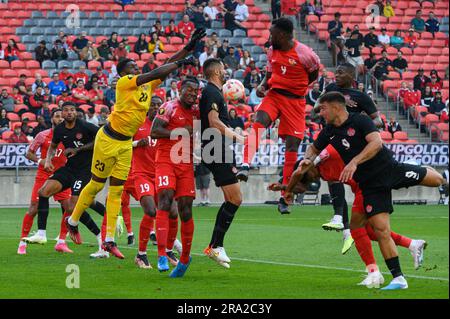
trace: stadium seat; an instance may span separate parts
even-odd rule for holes
[[[20,121],[20,118],[18,114],[10,112],[7,113],[7,118],[12,122],[16,122]]]
[[[397,131],[399,132],[394,132],[393,138],[399,140],[406,140],[408,139],[408,135],[407,132],[401,131]]]
[[[409,139],[405,141],[403,141],[403,143],[408,144],[418,144],[418,141],[414,139]]]
[[[4,132],[3,132],[1,136],[2,140],[8,140],[14,132],[12,131],[6,131]]]
[[[101,66],[101,63],[97,61],[93,60],[93,61],[88,62],[88,68],[91,69],[95,69],[99,66]]]
[[[439,140],[442,142],[448,143],[449,141],[449,133],[448,131],[446,132],[441,132],[441,135],[439,136]]]
[[[50,111],[54,109],[54,108],[58,108],[58,105],[56,104],[51,104],[50,103],[49,108]]]
[[[27,76],[27,77],[31,77],[32,76],[32,72],[30,70],[26,69],[19,69],[18,68],[17,73],[19,76],[23,74]]]
[[[89,112],[87,111],[92,108],[92,106],[87,104],[82,104],[84,105],[80,105],[79,108],[82,109],[85,113]]]
[[[435,123],[439,123],[439,116],[434,114],[427,114],[425,117],[424,121],[427,128],[429,130],[431,125]]]
[[[3,69],[2,76],[5,78],[10,78],[17,77],[17,72],[15,70],[9,69],[5,69],[4,71]],[[9,62],[4,61],[7,63]]]
[[[28,112],[26,112],[22,114],[21,118],[22,122],[25,118],[28,118],[29,121],[36,121],[36,115],[34,113]]]
[[[47,60],[42,62],[42,68],[45,69],[55,69],[56,67],[56,66],[55,62],[54,62],[50,60]]]
[[[23,110],[24,110],[28,111],[28,107],[24,104],[16,104],[14,109],[14,113],[18,113]]]
[[[14,69],[22,69],[26,67],[26,65],[24,61],[16,60],[11,62],[11,68]]]

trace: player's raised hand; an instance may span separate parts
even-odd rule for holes
[[[256,90],[256,95],[261,98],[265,97],[266,93],[266,90],[264,86],[259,85]]]
[[[70,158],[74,156],[78,153],[78,150],[74,148],[67,148],[66,150],[65,148],[64,155],[68,158]]]
[[[186,65],[195,65],[195,60],[193,56],[190,56],[190,57],[176,61],[175,64],[179,67]]]
[[[190,40],[184,49],[189,52],[193,51],[197,42],[201,40],[202,38],[206,36],[206,30],[203,28],[198,28],[200,29],[196,29],[192,35]]]
[[[340,182],[345,183],[352,179],[355,172],[357,168],[357,165],[352,161],[350,161],[345,167],[341,173],[340,178]]]

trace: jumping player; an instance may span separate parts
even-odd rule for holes
[[[107,233],[103,247],[118,258],[125,258],[118,249],[114,239],[117,217],[120,209],[122,191],[130,169],[132,156],[132,138],[145,121],[150,104],[153,90],[158,86],[165,77],[177,69],[185,65],[193,64],[193,58],[184,59],[194,48],[197,42],[206,35],[204,29],[197,29],[193,34],[191,39],[187,45],[169,59],[168,63],[145,74],[141,74],[136,62],[130,59],[123,60],[117,64],[117,72],[121,76],[116,85],[117,97],[115,107],[109,118],[109,122],[100,129],[96,137],[92,166],[92,179],[82,192],[72,215],[67,222],[68,228],[72,238],[76,244],[81,244],[82,241],[77,227],[79,219],[84,209],[91,204],[98,192],[102,190],[109,176],[110,184],[108,192],[107,211]]]
[[[288,19],[283,17],[273,21],[270,30],[272,45],[269,49],[266,75],[262,82],[257,88],[257,95],[264,98],[256,112],[256,119],[251,133],[244,146],[243,163],[241,168],[236,177],[243,182],[248,180],[249,167],[258,148],[262,134],[276,119],[280,117],[279,136],[285,139],[286,147],[285,160],[283,170],[283,183],[287,184],[293,171],[294,166],[298,156],[298,148],[304,136],[305,126],[305,113],[306,101],[305,97],[307,93],[308,85],[317,79],[320,63],[320,59],[310,48],[294,39],[293,34],[293,23]],[[289,214],[289,209],[282,196],[279,201],[278,210],[283,214]]]
[[[194,121],[198,116],[198,108],[194,106],[196,102],[199,90],[199,81],[192,77],[187,77],[181,85],[180,99],[173,100],[162,105],[153,123],[150,137],[158,139],[158,143],[155,160],[155,169],[156,189],[158,196],[158,207],[156,215],[156,232],[158,248],[158,271],[163,272],[169,270],[168,260],[166,252],[166,246],[168,237],[171,206],[176,198],[178,205],[178,210],[181,221],[181,237],[183,250],[176,268],[171,272],[170,277],[182,277],[188,268],[191,261],[190,253],[194,230],[194,223],[192,217],[192,204],[195,197],[195,185],[193,161],[193,145],[192,136]]]

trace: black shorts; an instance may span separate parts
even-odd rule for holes
[[[392,189],[408,188],[409,187],[419,185],[426,175],[427,169],[421,166],[401,163],[396,162],[388,169],[384,173],[374,177],[369,180],[359,184],[363,195],[366,214],[370,217],[379,213],[387,212],[392,213],[393,211],[392,198]]]
[[[196,188],[199,190],[204,189],[208,189],[210,184],[210,173],[202,175],[197,175],[195,176]]]
[[[213,162],[208,164],[206,163],[202,163],[212,172],[216,186],[219,187],[231,185],[239,182],[236,177],[237,169],[233,164],[229,163],[217,163]]]
[[[91,174],[90,169],[76,171],[64,166],[57,170],[49,179],[59,181],[62,185],[62,190],[66,189],[71,188],[72,196],[79,196],[82,190],[89,182],[91,178]]]

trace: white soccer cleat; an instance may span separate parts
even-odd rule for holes
[[[90,258],[109,258],[110,256],[108,252],[101,249],[96,252],[91,254],[90,253]]]
[[[322,227],[324,230],[333,231],[339,231],[337,232],[344,230],[344,225],[342,222],[342,218],[341,216],[337,216],[335,215],[330,221],[330,222],[323,224]]]
[[[367,286],[366,287],[370,289],[373,288],[380,288],[380,287],[384,282],[384,278],[380,272],[379,271],[375,271],[373,272],[369,272],[365,279],[357,285]]]
[[[422,266],[424,257],[424,250],[427,246],[427,242],[423,240],[412,240],[412,241],[408,249],[409,249],[414,260],[414,267],[416,270],[420,268]]]
[[[47,238],[44,236],[40,236],[37,233],[30,237],[26,237],[22,238],[23,241],[27,243],[34,244],[46,244],[47,242]]]
[[[408,285],[406,279],[402,276],[398,276],[392,280],[390,284],[380,289],[383,290],[398,290],[407,289],[408,287]]]
[[[177,239],[175,239],[173,248],[177,251],[180,256],[181,256],[182,252],[182,246],[181,242]]]
[[[118,216],[117,218],[116,227],[116,232],[119,238],[122,234],[124,230],[124,221],[122,216]]]
[[[220,265],[226,268],[230,268],[230,267],[229,263],[232,261],[230,259],[227,255],[224,248],[222,247],[211,248],[213,247],[207,247],[204,251],[205,255],[217,262]]]

